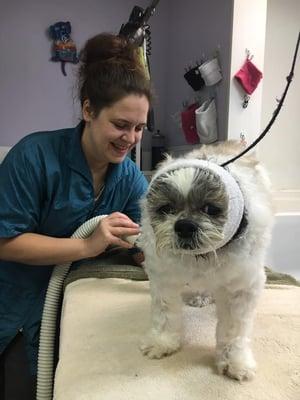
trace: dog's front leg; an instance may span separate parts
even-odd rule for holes
[[[163,277],[158,283],[154,283],[154,280],[150,280],[151,297],[152,301],[151,314],[151,329],[148,335],[143,340],[140,347],[142,352],[150,358],[161,358],[176,352],[179,348],[181,343],[182,321],[182,311],[181,286],[171,285],[166,278],[165,285]]]
[[[232,294],[224,290],[216,294],[216,301],[218,321],[216,334],[217,348],[217,366],[219,373],[224,374],[239,381],[252,379],[255,374],[256,364],[250,346],[250,342],[255,308],[257,301],[257,294],[250,291],[240,291]]]

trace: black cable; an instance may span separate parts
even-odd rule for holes
[[[279,113],[281,109],[291,83],[294,75],[294,70],[298,52],[300,40],[300,32],[299,32],[293,60],[292,67],[290,73],[287,77],[287,84],[285,88],[284,92],[279,102],[277,107],[273,113],[273,115],[270,121],[264,130],[254,142],[246,148],[246,149],[236,156],[222,164],[220,166],[224,167],[233,162],[244,155],[250,150],[254,147],[260,142],[270,129]]]
[[[148,57],[151,56],[152,47],[152,43],[151,34],[150,26],[148,26],[145,30],[146,49],[146,54]]]

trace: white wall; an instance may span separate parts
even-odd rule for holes
[[[244,92],[234,78],[235,74],[243,64],[246,58],[246,48],[255,56],[252,61],[262,72],[264,68],[264,57],[265,35],[267,4],[267,0],[252,0],[251,2],[243,0],[234,0],[234,6],[231,62],[230,77],[230,91],[228,121],[228,139],[239,139],[242,132],[245,136],[248,143],[252,142],[260,134],[261,124],[261,112],[263,79],[251,96],[248,107],[245,109],[242,107]]]
[[[276,106],[275,98],[280,98],[286,84],[286,77],[290,71],[295,47],[300,26],[300,0],[268,0],[265,62],[265,73],[263,90],[262,123],[263,127],[267,124]],[[274,190],[300,190],[300,95],[300,53],[297,60],[294,77],[281,112],[271,130],[261,143],[259,147],[259,157],[265,164],[270,172]]]

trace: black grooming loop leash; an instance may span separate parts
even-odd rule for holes
[[[232,163],[244,155],[259,143],[267,133],[270,129],[275,121],[281,109],[291,83],[294,75],[294,70],[296,62],[299,45],[300,39],[300,31],[299,33],[294,55],[292,67],[290,73],[287,77],[287,83],[283,94],[281,98],[278,102],[277,108],[275,110],[271,119],[268,124],[264,130],[255,141],[244,150],[236,156],[230,159],[221,165],[223,167],[227,166],[228,164]]]

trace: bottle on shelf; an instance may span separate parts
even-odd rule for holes
[[[152,136],[152,170],[155,169],[156,165],[165,158],[164,153],[166,152],[165,143],[165,137],[160,132],[160,130],[157,130]]]

